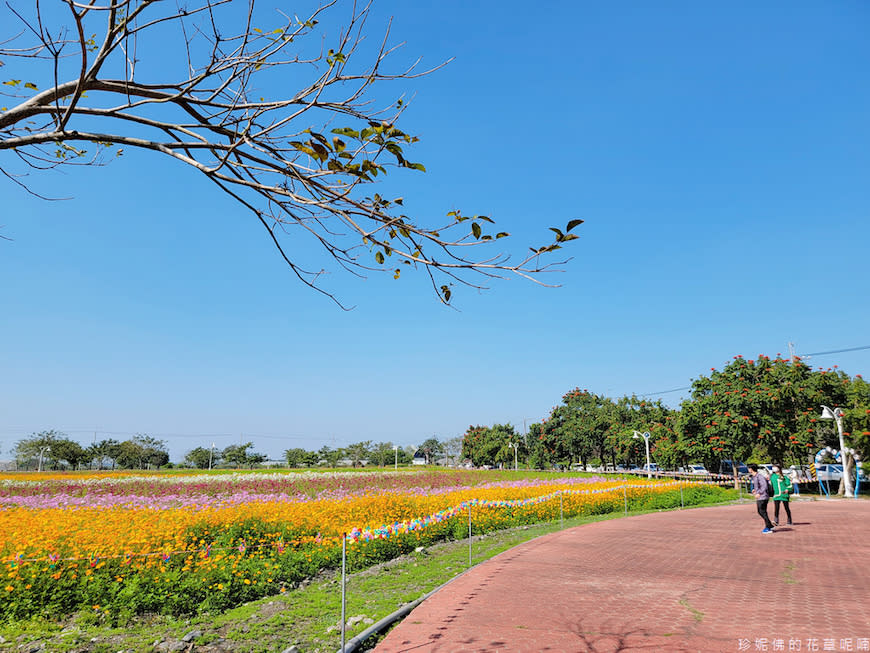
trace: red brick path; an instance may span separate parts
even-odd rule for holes
[[[517,651],[537,652],[694,651],[870,651],[870,500],[793,501],[794,527],[782,526],[774,535],[761,535],[762,523],[752,503],[643,515],[585,525],[529,541],[484,563],[442,589],[407,616],[376,649],[377,653],[443,653]]]

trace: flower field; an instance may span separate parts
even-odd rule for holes
[[[347,538],[350,569],[365,567],[440,540],[466,537],[470,509],[474,533],[559,519],[560,508],[565,516],[621,511],[627,499],[632,509],[680,506],[678,485],[632,480],[470,471],[409,472],[176,474],[0,475],[0,559],[4,565],[0,582],[0,620],[91,611],[118,622],[138,613],[180,614],[222,610],[259,597],[279,593],[294,583],[340,565],[342,537]],[[724,492],[719,487],[682,483],[686,504],[707,500]]]

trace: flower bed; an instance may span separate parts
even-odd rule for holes
[[[340,563],[341,538],[347,534],[350,568],[361,568],[440,540],[467,535],[467,510],[471,509],[475,533],[560,518],[560,498],[565,517],[622,510],[626,497],[634,508],[645,504],[680,505],[679,491],[674,484],[544,476],[509,481],[497,473],[378,473],[359,474],[257,474],[120,477],[0,482],[0,551],[6,579],[0,579],[0,619],[65,614],[82,609],[98,611],[120,621],[135,613],[154,612],[173,614],[221,610],[259,597],[283,591],[287,586]],[[691,485],[683,492],[690,504],[721,491],[716,487]]]

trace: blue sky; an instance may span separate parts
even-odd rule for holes
[[[801,354],[870,344],[867,254],[870,196],[870,43],[866,38],[870,7],[864,2],[568,3],[462,2],[431,2],[378,2],[368,23],[374,36],[393,17],[392,39],[407,42],[396,61],[422,56],[425,65],[456,59],[434,75],[389,89],[414,94],[403,127],[422,138],[412,159],[425,163],[428,173],[394,174],[389,187],[401,191],[409,210],[433,220],[455,208],[490,215],[513,237],[515,251],[547,241],[547,227],[583,217],[564,272],[546,278],[562,287],[545,288],[517,279],[494,284],[489,291],[457,290],[454,310],[438,304],[421,274],[400,279],[330,275],[331,288],[355,310],[345,312],[296,281],[252,219],[191,171],[153,155],[129,152],[105,168],[49,173],[35,180],[37,189],[74,200],[41,202],[0,178],[5,241],[0,241],[0,370],[0,451],[32,432],[55,428],[83,441],[145,433],[165,439],[175,460],[194,446],[253,440],[256,450],[275,456],[292,445],[313,449],[370,440],[413,445],[434,434],[443,439],[461,434],[468,425],[540,420],[574,386],[615,397],[679,388],[737,355],[786,353],[791,340]],[[814,364],[870,373],[870,350],[816,357]],[[675,406],[682,393],[661,396]]]

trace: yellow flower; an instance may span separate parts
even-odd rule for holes
[[[14,587],[10,585],[7,585],[5,588],[6,591],[9,592],[13,591],[14,589]]]

